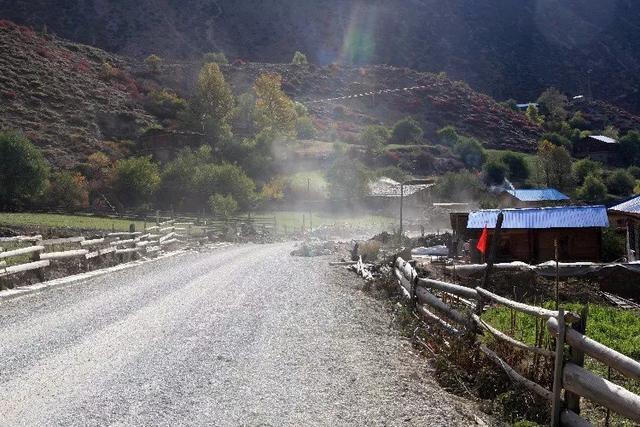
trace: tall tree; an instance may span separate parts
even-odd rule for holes
[[[269,127],[275,130],[285,132],[289,132],[293,130],[297,116],[294,103],[284,92],[281,87],[282,83],[282,78],[279,74],[271,73],[264,73],[259,76],[255,83],[254,88],[257,98],[256,105],[258,112],[258,122],[264,128]]]
[[[574,186],[573,175],[570,173],[572,164],[569,152],[563,147],[557,146],[546,140],[544,140],[540,145],[537,155],[538,159],[538,166],[542,183],[547,187],[551,188],[555,188],[561,191],[571,191]]]
[[[565,95],[555,88],[552,87],[545,90],[538,99],[539,104],[543,113],[551,120],[557,122],[561,122],[565,120],[567,116],[566,107],[568,101]]]
[[[225,81],[224,77],[217,63],[207,63],[202,68],[199,74],[197,83],[193,109],[195,113],[201,121],[206,132],[217,139],[221,139],[230,135],[230,130],[229,121],[233,115],[234,111],[234,98],[231,90]]]

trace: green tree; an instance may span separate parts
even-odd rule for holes
[[[459,157],[468,168],[480,169],[486,160],[486,153],[480,142],[473,138],[461,137],[455,144],[453,148],[454,153]]]
[[[437,138],[440,144],[451,147],[459,140],[459,136],[456,130],[453,126],[446,126],[437,131]]]
[[[578,199],[588,203],[600,203],[604,201],[607,195],[607,189],[601,178],[595,175],[587,175],[584,180],[583,184],[579,187],[577,191],[577,195]]]
[[[226,163],[218,164],[211,163],[200,166],[195,177],[195,191],[199,202],[204,204],[212,194],[217,193],[227,196],[232,196],[237,202],[240,208],[245,209],[250,209],[256,200],[255,185],[253,181],[239,166]]]
[[[160,118],[165,119],[173,119],[177,118],[179,114],[185,111],[188,107],[187,101],[179,96],[173,91],[167,89],[163,89],[158,91],[153,91],[148,97],[146,108],[148,111]]]
[[[621,138],[617,147],[619,162],[625,166],[630,166],[636,164],[640,164],[640,132],[634,130],[629,132]]]
[[[566,106],[568,101],[566,96],[556,89],[552,87],[545,90],[538,99],[538,103],[542,113],[552,121],[557,122],[561,122],[565,120],[567,116]]]
[[[46,162],[41,152],[22,134],[11,132],[0,133],[0,207],[4,210],[17,207],[33,201],[42,194],[45,189],[49,170]]]
[[[116,163],[115,168],[114,190],[117,198],[125,207],[137,207],[149,203],[154,195],[160,184],[160,173],[158,165],[152,161],[151,156],[135,157],[120,160]]]
[[[568,124],[573,128],[575,128],[581,130],[587,130],[589,127],[589,122],[585,119],[583,114],[579,111],[575,112],[571,119],[570,119]]]
[[[331,167],[326,171],[326,177],[329,193],[332,199],[348,204],[360,200],[369,194],[369,184],[371,180],[371,176],[365,166],[358,161],[355,161],[345,156],[342,156],[335,160]]]
[[[159,56],[155,54],[151,54],[145,59],[145,63],[153,73],[158,73],[160,69],[160,67],[162,63],[162,58]]]
[[[297,116],[294,103],[284,92],[281,87],[282,83],[282,78],[279,74],[269,73],[264,73],[259,76],[255,83],[254,88],[257,98],[256,105],[258,113],[258,121],[262,128],[270,127],[275,130],[283,132],[289,132],[293,130]]]
[[[235,199],[230,195],[224,195],[216,193],[211,195],[208,201],[210,209],[215,216],[221,217],[225,219],[229,218],[238,211],[239,206]]]
[[[633,176],[623,169],[617,169],[607,178],[606,182],[606,186],[609,192],[609,193],[620,196],[626,196],[632,193],[635,186],[635,180]]]
[[[586,158],[576,161],[572,166],[572,171],[575,181],[577,185],[582,185],[584,182],[587,176],[592,175],[596,177],[601,178],[602,174],[602,164],[598,162]]]
[[[233,115],[234,111],[234,99],[230,88],[225,81],[224,77],[218,65],[214,63],[208,63],[203,66],[199,74],[197,83],[193,109],[197,117],[201,119],[207,133],[219,139],[223,139],[230,134],[230,130],[229,121]]]
[[[546,187],[555,188],[561,191],[569,192],[574,188],[573,175],[567,172],[571,171],[571,158],[568,151],[563,147],[553,145],[551,142],[545,140],[541,143],[537,154],[538,160],[539,175],[543,183]]]
[[[638,166],[631,166],[626,170],[636,179],[640,179],[640,167]]]
[[[527,107],[525,114],[529,120],[533,123],[538,125],[542,125],[544,122],[544,117],[540,114],[538,109],[535,105],[531,104]]]
[[[306,116],[296,118],[295,128],[298,139],[310,139],[314,137],[316,133],[316,129],[314,124],[310,117]]]
[[[490,185],[499,185],[503,183],[508,171],[504,163],[496,160],[492,160],[485,163],[483,169],[484,169],[485,179],[486,183]]]
[[[423,135],[423,131],[418,122],[412,118],[407,117],[397,122],[394,126],[392,132],[392,138],[395,143],[400,144],[415,144],[419,143]]]
[[[619,131],[616,127],[612,125],[609,125],[605,127],[605,129],[600,133],[603,135],[617,140],[620,138]]]
[[[228,64],[228,60],[224,52],[208,52],[203,55],[203,63],[207,64],[209,63],[224,64],[222,65]]]
[[[307,56],[302,53],[298,51],[296,51],[293,56],[292,63],[294,65],[307,65],[308,63]]]
[[[72,173],[68,171],[62,171],[52,174],[49,184],[46,191],[46,198],[48,206],[55,206],[63,208],[73,208],[71,209],[86,208],[89,206],[89,191],[87,181],[85,177],[78,173]]]
[[[385,145],[390,138],[390,132],[386,127],[377,125],[369,125],[360,136],[360,143],[366,147],[369,155],[378,155],[382,153]]]
[[[434,194],[438,200],[456,202],[466,202],[480,199],[481,195],[487,192],[477,175],[466,170],[458,172],[449,172],[440,177],[434,188]]]
[[[506,151],[501,154],[498,160],[505,165],[507,169],[507,175],[510,180],[520,182],[526,181],[530,175],[530,170],[525,158],[522,154],[510,151]]]

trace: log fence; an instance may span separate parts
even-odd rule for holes
[[[487,332],[496,339],[513,347],[554,361],[553,389],[549,390],[526,377],[510,366],[494,351],[481,343],[479,350],[504,371],[511,380],[549,401],[552,407],[552,426],[584,426],[590,425],[580,414],[580,396],[587,399],[635,422],[640,422],[640,396],[591,372],[583,367],[584,356],[587,355],[613,369],[629,379],[640,380],[640,362],[622,354],[584,335],[584,322],[586,314],[565,313],[561,307],[558,311],[521,303],[495,294],[481,287],[471,288],[431,279],[419,278],[415,269],[401,257],[394,263],[394,273],[401,291],[416,306],[416,311],[449,334],[459,334],[466,329],[480,334]],[[555,351],[527,344],[516,339],[495,328],[482,320],[482,308],[487,304],[499,304],[510,308],[515,311],[546,320],[547,329],[555,339]],[[456,298],[472,300],[454,307],[437,296],[433,290]],[[565,351],[565,343],[570,352]],[[564,400],[561,396],[564,389]]]

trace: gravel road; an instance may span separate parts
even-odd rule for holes
[[[429,377],[427,361],[411,352],[411,346],[390,327],[391,317],[384,305],[360,291],[358,279],[346,271],[328,267],[328,258],[298,258],[289,256],[292,244],[235,246],[203,253],[191,253],[7,301],[0,304],[0,394],[0,426],[27,425],[278,425],[474,425],[474,406],[445,392]]]

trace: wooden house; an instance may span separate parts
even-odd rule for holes
[[[544,189],[529,189],[507,190],[503,191],[499,196],[499,204],[501,208],[513,208],[536,207],[552,206],[556,205],[565,204],[571,199],[569,197],[555,189],[549,188]]]
[[[481,255],[474,249],[484,227],[488,229],[490,246],[499,211],[503,212],[504,218],[497,250],[497,262],[521,261],[529,263],[538,263],[555,259],[555,244],[557,240],[559,260],[563,262],[590,261],[600,261],[602,245],[602,229],[609,226],[606,208],[602,206],[562,206],[560,207],[526,208],[495,210],[480,210],[467,213],[455,213],[450,215],[454,242],[470,241],[472,250],[472,261],[481,262]]]

